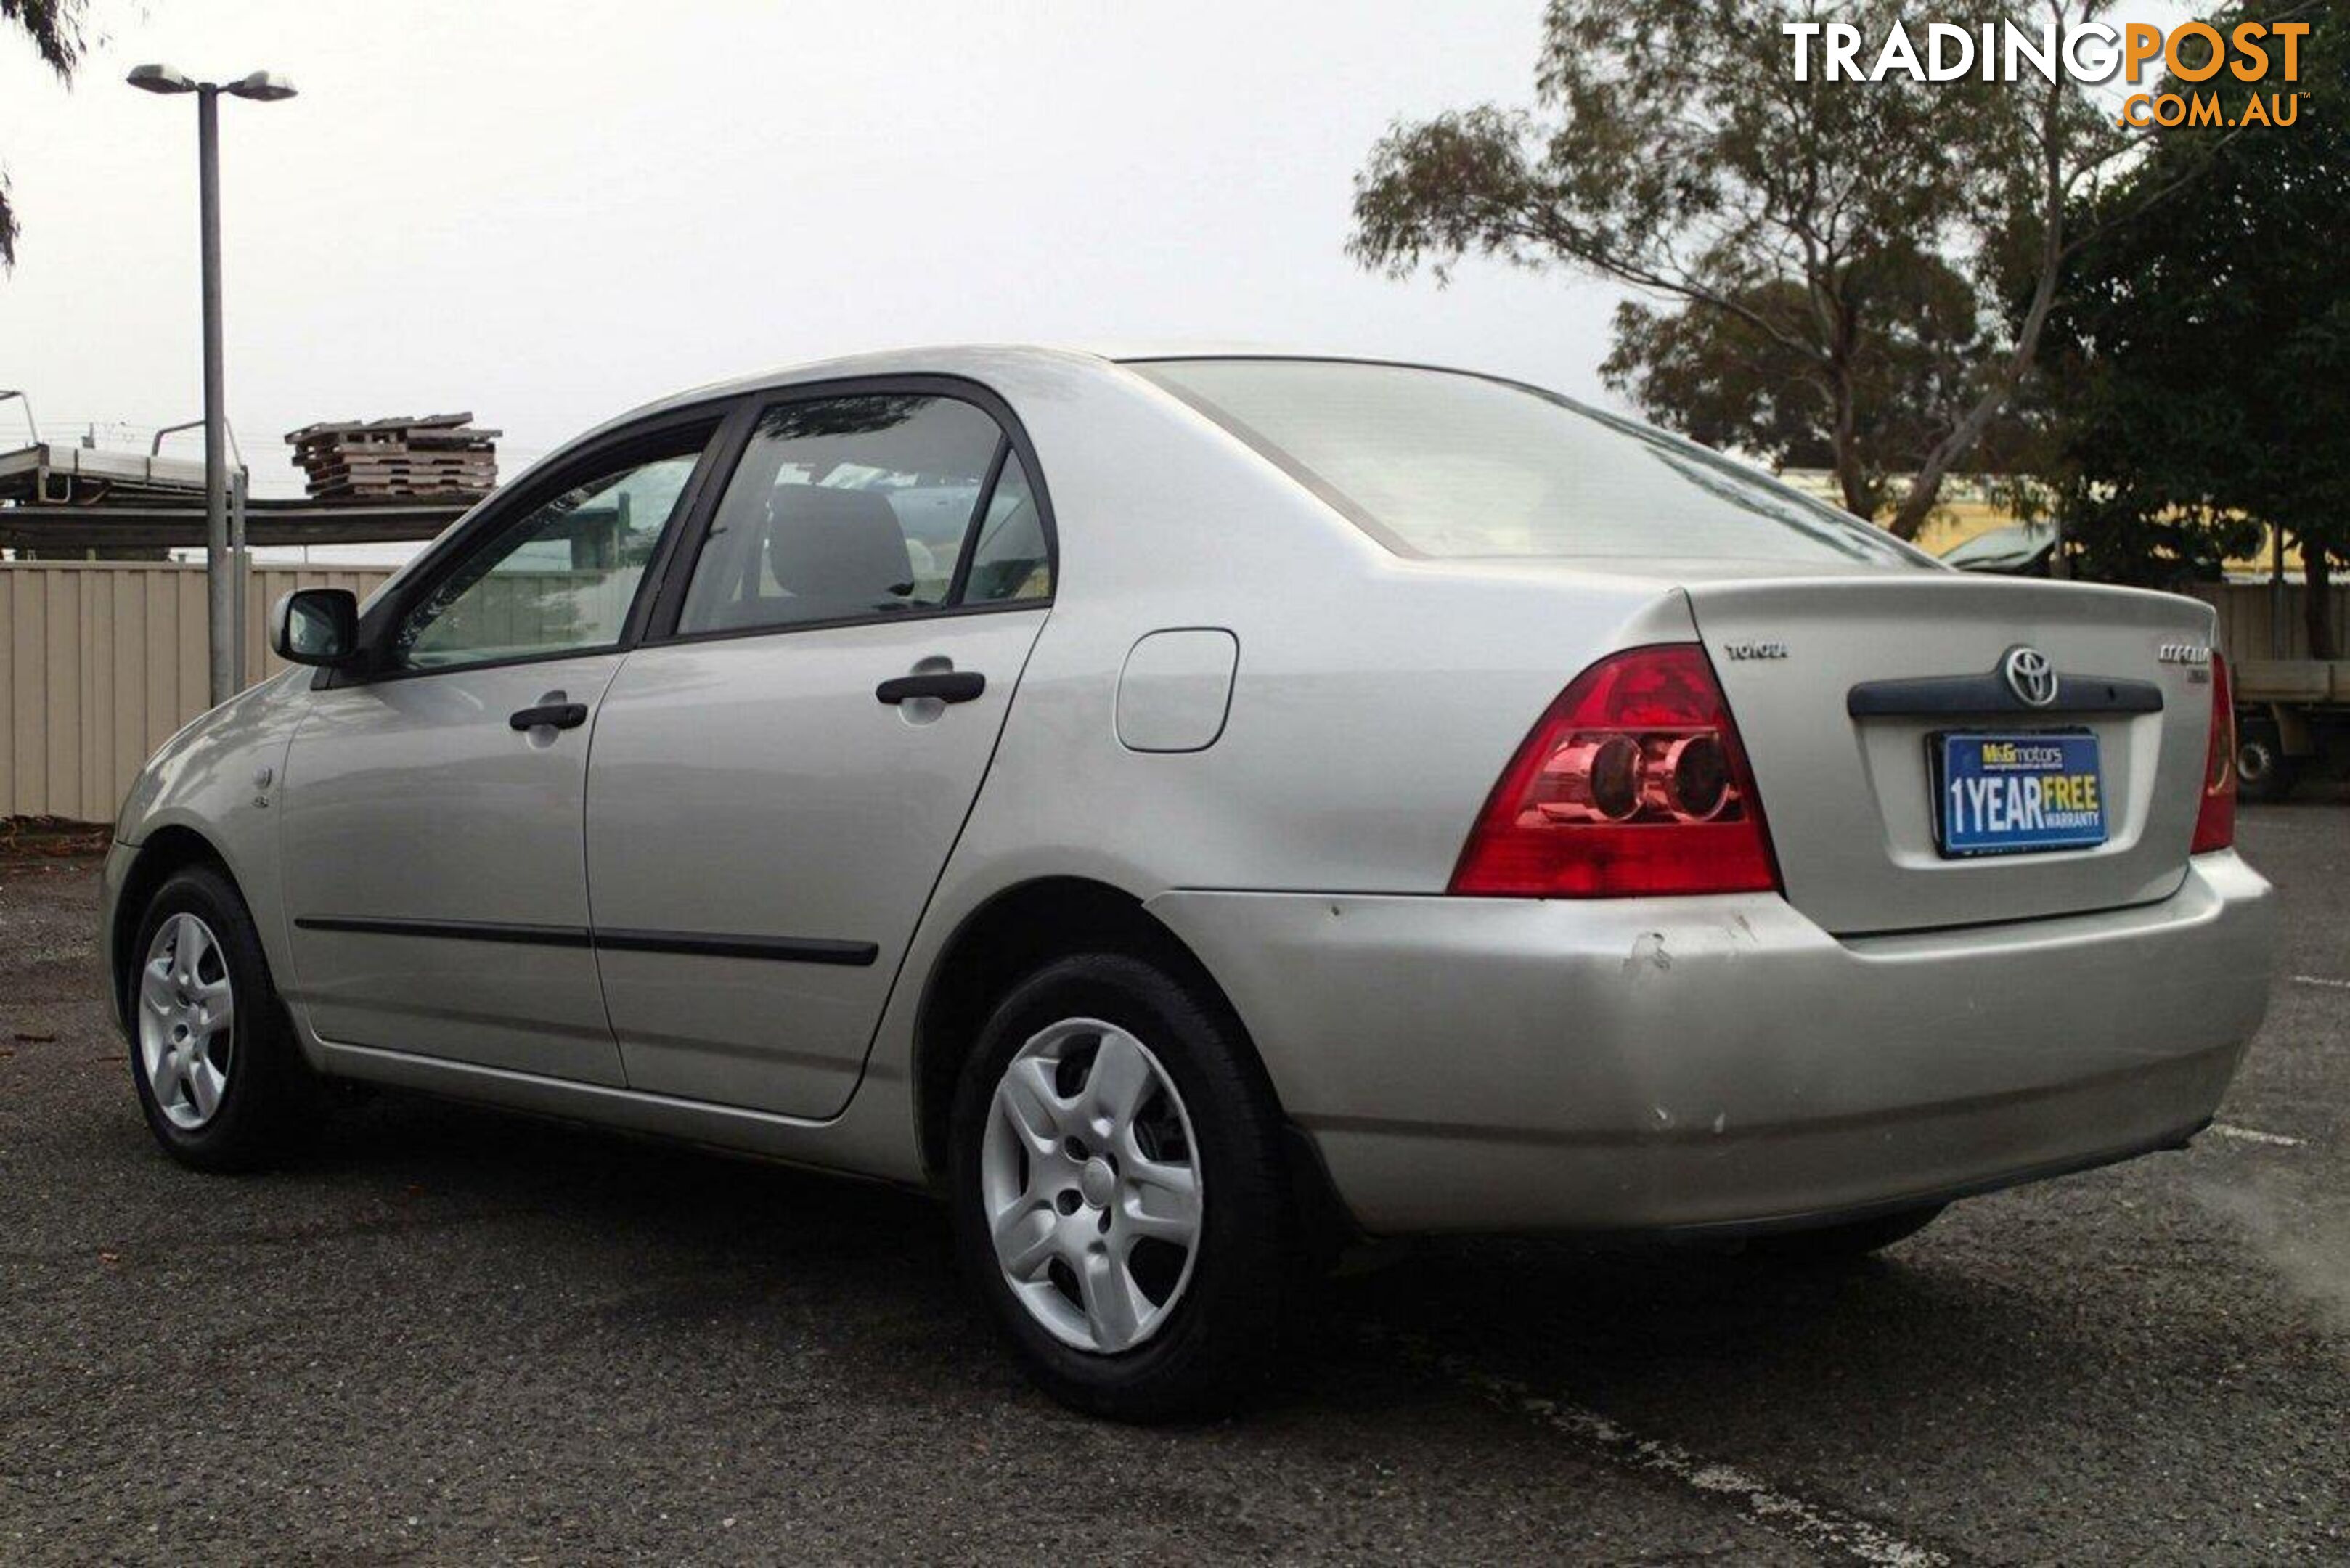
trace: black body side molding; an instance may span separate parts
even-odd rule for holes
[[[827,939],[797,939],[702,933],[596,929],[579,927],[383,918],[299,917],[293,923],[303,930],[661,953],[867,968],[879,961],[878,944]]]

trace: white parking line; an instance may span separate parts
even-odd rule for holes
[[[1497,1406],[1538,1421],[1617,1468],[1664,1477],[1694,1492],[1735,1502],[1753,1521],[1814,1548],[1841,1552],[1855,1561],[1887,1568],[1932,1568],[1950,1563],[1945,1554],[1905,1542],[1877,1525],[1832,1507],[1788,1495],[1747,1471],[1705,1459],[1674,1444],[1640,1437],[1599,1412],[1538,1395],[1520,1381],[1486,1373],[1412,1336],[1377,1334],[1374,1341],[1401,1351],[1414,1366],[1439,1373]]]
[[[2350,981],[2302,974],[2296,974],[2290,977],[2293,982],[2317,987],[2350,991]]]
[[[2214,1135],[2241,1141],[2282,1147],[2300,1147],[2303,1140],[2291,1136],[2275,1134],[2214,1121],[2207,1129]]]

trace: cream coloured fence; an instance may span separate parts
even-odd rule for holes
[[[109,822],[139,766],[164,740],[206,707],[205,576],[201,566],[155,563],[0,563],[0,815],[47,815],[89,822]],[[269,566],[254,569],[247,591],[246,665],[256,680],[284,667],[265,648],[266,610],[278,596],[296,587],[344,587],[364,596],[390,574],[389,568],[331,569]]]

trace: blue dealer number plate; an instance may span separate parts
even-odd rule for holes
[[[2040,732],[2004,733],[1945,733],[1933,738],[1939,752],[1937,820],[1939,849],[1945,856],[1970,856],[2087,847],[2105,843],[2107,834],[2097,737],[2088,732]]]

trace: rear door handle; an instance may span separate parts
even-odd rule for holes
[[[514,731],[524,732],[541,727],[566,730],[578,727],[586,722],[588,710],[586,704],[578,702],[557,702],[527,707],[510,714],[509,724]]]
[[[979,698],[985,690],[985,676],[976,671],[947,671],[943,672],[902,676],[882,681],[876,690],[876,697],[882,704],[896,705],[913,699],[934,698],[949,704],[966,702]]]

